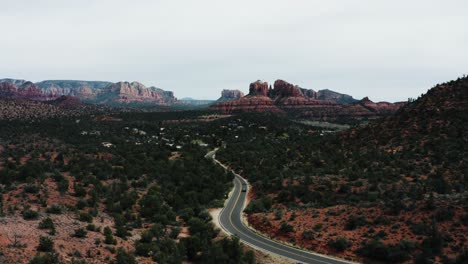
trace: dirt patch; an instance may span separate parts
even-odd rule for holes
[[[181,153],[179,152],[172,152],[170,157],[168,159],[172,161],[174,160],[178,160],[181,156]]]

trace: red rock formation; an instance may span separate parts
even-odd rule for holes
[[[243,97],[244,97],[244,93],[238,90],[230,90],[224,89],[221,94],[221,97],[216,101],[219,102],[223,102],[237,100]]]
[[[142,84],[138,82],[117,82],[119,83],[112,84],[105,88],[100,95],[98,101],[105,103],[109,103],[113,102],[118,103],[130,103],[134,102],[149,103],[153,103],[161,105],[168,105],[173,104],[176,100],[172,92],[167,91],[154,87],[147,87]]]
[[[268,92],[268,83],[263,81],[257,80],[257,81],[250,84],[249,88],[249,92],[248,96],[267,96]]]
[[[238,90],[226,90],[226,89],[221,92],[221,98],[229,99],[233,100],[240,99],[242,97],[244,97],[244,93]]]
[[[274,83],[273,94],[272,94],[274,98],[283,97],[304,97],[304,96],[299,87],[282,80],[276,80]]]
[[[352,96],[345,94],[338,93],[327,89],[323,90],[319,90],[316,94],[315,99],[332,101],[343,104],[351,103],[355,103],[359,101],[355,99]]]
[[[33,100],[53,100],[63,96],[72,96],[82,100],[97,103],[125,103],[140,102],[164,105],[171,105],[177,101],[172,92],[163,90],[155,87],[146,87],[142,84],[137,82],[130,83],[126,82],[113,83],[109,82],[95,81],[63,80],[50,80],[34,83],[22,80],[8,79],[0,79],[0,83],[5,83],[0,90],[0,96],[4,97],[12,94],[12,86],[16,89],[14,92],[14,97]]]
[[[258,96],[245,96],[238,100],[231,101],[219,103],[214,105],[210,107],[210,109],[228,114],[244,112],[263,112],[265,111],[280,112],[280,109],[276,107],[271,99],[266,96],[260,95]]]
[[[305,97],[313,99],[317,99],[317,92],[311,89],[308,89],[300,88],[302,93]]]
[[[19,96],[26,99],[35,100],[46,100],[47,98],[39,87],[37,87],[34,83],[30,82],[25,82],[25,83],[18,87],[17,92],[18,96]]]
[[[11,83],[5,82],[1,82],[0,85],[0,96],[3,97],[11,97],[16,95],[17,94],[17,90],[15,86],[14,87]]]
[[[318,120],[355,119],[357,120],[366,119],[371,119],[391,114],[397,111],[405,103],[386,103],[388,102],[374,103],[367,98],[352,104],[355,100],[350,96],[327,90],[322,90],[318,92],[301,88],[282,80],[275,81],[273,89],[268,89],[268,83],[259,81],[250,84],[249,95],[233,101],[217,103],[210,108],[220,112],[229,114],[242,112],[283,111],[289,112],[300,118],[308,118]],[[330,100],[320,100],[314,98],[330,98]]]

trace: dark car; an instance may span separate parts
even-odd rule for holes
[[[247,191],[247,185],[246,184],[242,184],[242,190],[240,191],[245,192]]]

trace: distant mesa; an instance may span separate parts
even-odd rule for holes
[[[216,101],[219,102],[225,102],[230,101],[237,100],[243,97],[244,97],[244,93],[239,90],[232,90],[224,89],[223,91],[222,89],[221,97]]]
[[[299,87],[284,80],[276,80],[273,85],[273,88],[264,81],[257,80],[249,85],[249,95],[233,100],[227,101],[219,101],[209,109],[227,114],[231,114],[247,112],[261,112],[265,111],[280,112],[291,114],[298,118],[304,118],[322,120],[334,120],[342,118],[361,120],[364,119],[371,119],[392,114],[398,110],[405,103],[390,103],[384,102],[378,103],[374,103],[367,98],[360,101],[355,99],[349,95],[343,94],[329,90],[322,90],[316,91]]]
[[[108,85],[103,88],[101,93],[97,97],[97,102],[102,103],[124,103],[124,104],[136,102],[143,103],[153,103],[159,105],[171,105],[177,101],[173,94],[173,92],[169,91],[165,91],[159,88],[153,87],[148,87],[138,82],[119,82]]]
[[[184,97],[186,98],[182,98],[177,101],[180,104],[188,106],[207,107],[215,102],[215,100],[204,100],[196,99],[189,97]]]
[[[64,80],[48,80],[35,83],[23,80],[11,79],[0,79],[0,97],[6,97],[42,101],[54,100],[63,96],[70,96],[89,103],[106,104],[119,104],[140,103],[160,105],[173,105],[177,100],[174,96],[173,92],[154,87],[149,87],[137,82],[120,82],[114,83],[110,82],[96,81]]]

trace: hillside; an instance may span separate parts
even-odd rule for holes
[[[26,105],[37,104],[36,112],[44,111],[44,107],[56,111],[57,115],[41,118],[34,116],[29,119],[0,120],[0,263],[222,263],[232,259],[241,264],[255,264],[254,252],[245,250],[235,238],[218,237],[219,231],[213,227],[208,209],[221,206],[232,182],[232,176],[204,157],[216,140],[211,133],[196,133],[208,121],[199,123],[193,122],[202,117],[196,112],[166,112],[151,113],[95,112],[78,116],[58,114],[74,109],[75,99],[63,97],[55,102],[44,102],[25,101]],[[194,120],[188,124],[168,122],[181,117]],[[9,105],[12,111],[25,106]]]
[[[466,150],[468,145],[467,119],[468,101],[468,77],[432,87],[428,93],[400,109],[395,115],[341,132],[325,131],[319,128],[307,127],[272,116],[255,117],[243,116],[238,117],[237,126],[247,127],[258,124],[257,132],[246,130],[235,130],[236,138],[227,141],[227,147],[217,157],[234,168],[253,184],[253,199],[247,209],[249,223],[262,232],[274,237],[321,253],[334,254],[361,261],[381,261],[386,263],[435,261],[439,263],[465,263],[468,237],[467,188]]]

